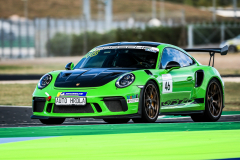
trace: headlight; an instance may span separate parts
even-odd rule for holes
[[[123,75],[117,80],[116,85],[116,87],[121,88],[122,88],[126,87],[130,85],[134,82],[135,78],[134,74],[130,73],[128,73]]]
[[[42,76],[38,84],[38,88],[41,89],[46,88],[44,87],[48,86],[52,79],[52,75],[48,74],[47,74],[43,76]]]

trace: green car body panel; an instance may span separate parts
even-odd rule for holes
[[[218,71],[214,67],[202,65],[193,57],[184,50],[178,47],[168,44],[161,44],[156,47],[160,50],[159,51],[155,69],[147,69],[151,74],[146,73],[146,69],[142,69],[136,70],[129,72],[135,74],[135,78],[134,82],[130,85],[124,88],[119,88],[115,85],[117,81],[120,76],[109,82],[104,85],[95,87],[87,87],[69,88],[55,87],[54,84],[58,76],[62,71],[57,71],[49,72],[50,75],[52,75],[52,80],[48,86],[40,90],[37,85],[33,95],[33,102],[35,97],[41,97],[48,98],[48,94],[51,96],[51,100],[45,102],[44,108],[42,112],[34,112],[33,110],[33,115],[37,117],[65,117],[63,118],[72,117],[99,117],[129,115],[140,114],[141,100],[142,92],[143,88],[140,86],[144,86],[149,81],[153,81],[158,87],[160,99],[160,114],[174,114],[183,112],[200,111],[204,111],[205,107],[205,103],[206,90],[209,83],[211,79],[216,78],[221,85],[223,96],[223,105],[224,103],[224,83]],[[87,92],[86,99],[93,109],[93,113],[54,113],[53,111],[55,99],[60,92]],[[186,54],[194,60],[196,64],[186,67],[182,67],[178,69],[174,69],[170,71],[165,69],[159,69],[162,55],[164,49],[169,47],[176,49]],[[140,98],[139,102],[131,103],[127,103],[128,110],[124,111],[110,111],[103,100],[104,97],[124,97],[126,101],[128,95],[138,95]],[[165,74],[171,74],[172,78],[172,93],[163,93],[163,84],[162,75]],[[195,72],[201,69],[204,73],[204,78],[202,84],[199,86],[195,87],[196,79]],[[97,111],[94,103],[99,105],[101,109],[101,112]],[[185,98],[185,103],[179,106],[179,101],[183,100]],[[203,101],[199,103],[193,103],[196,99],[200,99]],[[193,78],[186,81],[188,77],[192,77]],[[47,111],[48,106],[52,109]]]

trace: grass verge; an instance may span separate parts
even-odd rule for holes
[[[31,106],[32,104],[32,94],[36,86],[36,84],[0,84],[0,104],[2,105],[6,105],[23,106]]]
[[[32,94],[36,86],[36,84],[0,84],[0,105],[6,105],[25,106],[31,106],[32,104]],[[231,83],[227,82],[229,83],[225,83],[225,106],[224,111],[240,111],[240,83]]]

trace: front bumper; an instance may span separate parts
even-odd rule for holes
[[[54,118],[73,118],[77,117],[77,118],[81,117],[102,118],[140,118],[139,103],[140,102],[128,103],[127,99],[132,95],[137,95],[138,99],[140,96],[141,89],[136,86],[130,86],[128,87],[119,89],[119,88],[111,88],[106,89],[105,87],[101,87],[85,89],[63,89],[55,88],[38,90],[37,87],[33,94],[33,115],[31,118],[35,119]],[[55,98],[60,92],[87,92],[86,99],[87,97],[87,104],[84,106],[59,106],[55,105]],[[46,100],[48,93],[52,97],[50,101]]]

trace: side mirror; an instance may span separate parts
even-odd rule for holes
[[[70,62],[71,63],[68,63],[65,67],[66,70],[73,70],[74,66],[74,63]]]
[[[174,69],[179,69],[181,67],[179,63],[175,61],[172,61],[168,62],[168,63],[165,69],[167,70],[167,74],[168,73]]]

